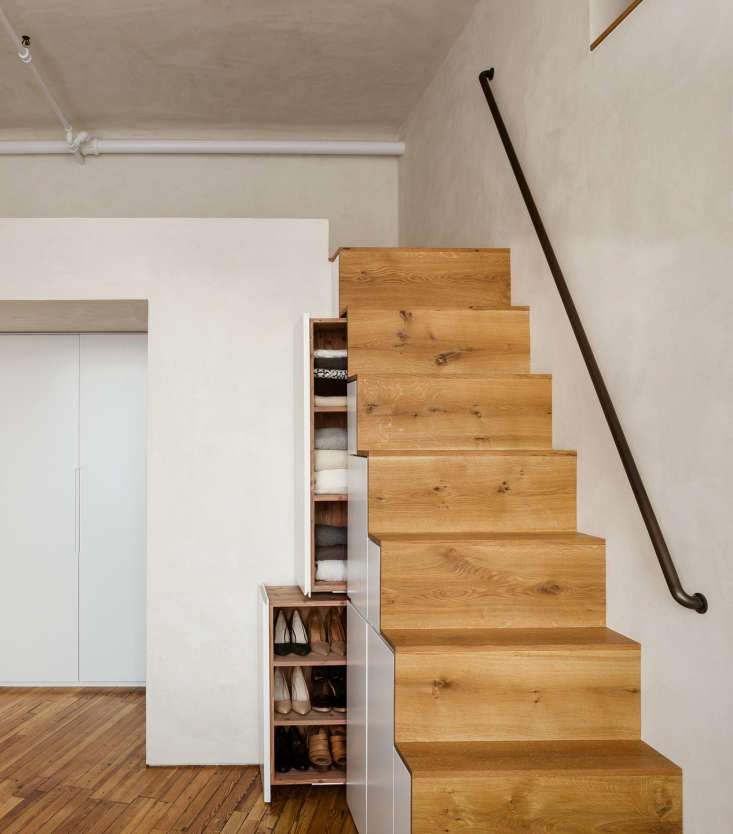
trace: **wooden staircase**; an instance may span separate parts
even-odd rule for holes
[[[681,771],[640,740],[640,645],[605,627],[605,542],[576,531],[576,453],[551,449],[551,378],[529,373],[529,310],[510,307],[509,251],[500,249],[348,249],[339,250],[340,308],[348,317],[349,374],[357,378],[357,448],[368,460],[368,533],[381,547],[381,631],[395,650],[395,743],[412,776],[412,834],[679,834],[682,830]]]

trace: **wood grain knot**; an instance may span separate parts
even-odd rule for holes
[[[436,699],[440,697],[441,690],[449,687],[449,682],[443,679],[433,680],[432,693],[432,697]]]
[[[411,321],[412,317],[412,313],[408,311],[404,310],[400,310],[399,313],[400,316],[405,323],[409,323]]]
[[[461,357],[461,351],[450,351],[438,354],[435,359],[435,364],[439,366],[443,366],[447,364],[451,361],[455,361]]]
[[[511,488],[506,481],[503,481],[497,490],[498,493],[503,494],[510,492]]]

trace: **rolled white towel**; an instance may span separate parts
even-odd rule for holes
[[[317,407],[345,407],[347,404],[347,396],[325,396],[314,394],[314,405]]]
[[[339,358],[347,358],[347,349],[316,349],[314,352],[314,358],[330,359]]]
[[[316,575],[315,577],[317,581],[328,581],[333,582],[346,580],[346,561],[340,560],[324,560],[316,562]]]
[[[342,450],[330,449],[317,449],[314,453],[314,468],[316,472],[327,470],[343,469],[347,469],[347,452]]]
[[[318,471],[315,472],[315,492],[318,494],[342,494],[347,492],[347,469],[329,469],[328,470]]]

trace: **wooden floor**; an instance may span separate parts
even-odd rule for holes
[[[254,834],[271,831],[275,834],[357,834],[345,803],[343,787],[274,788],[272,805],[265,806],[258,767],[173,767],[145,768],[145,695],[142,689],[26,689],[0,688],[0,830],[1,834],[62,832],[66,834],[172,832],[221,832],[225,834]]]

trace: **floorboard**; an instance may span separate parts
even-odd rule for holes
[[[0,831],[44,834],[163,834],[178,832],[205,834],[357,834],[345,802],[344,787],[274,787],[272,804],[265,805],[258,767],[145,767],[145,690],[83,688],[65,689],[0,687]]]

